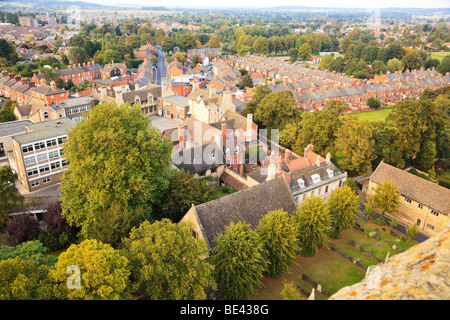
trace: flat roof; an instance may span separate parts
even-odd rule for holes
[[[30,120],[18,120],[16,121],[12,121],[1,123],[0,124],[0,137],[4,137],[9,136],[20,133],[25,132],[25,126],[34,123]]]
[[[180,96],[176,95],[172,95],[172,96],[161,97],[162,100],[166,100],[175,103],[185,106],[188,106],[188,99],[185,97]]]
[[[76,97],[63,100],[56,102],[62,106],[62,107],[67,108],[83,105],[89,104],[96,99],[92,98],[94,97],[87,96],[83,96],[85,97]]]
[[[40,122],[31,124],[26,126],[32,131],[29,133],[25,133],[13,136],[12,137],[13,139],[21,144],[25,144],[58,136],[61,136],[65,134],[71,129],[76,126],[76,122],[68,118],[64,117],[59,119]]]

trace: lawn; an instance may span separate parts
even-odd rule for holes
[[[224,186],[221,188],[213,190],[208,199],[208,201],[214,200],[222,197],[233,193],[237,191],[234,188],[226,186]]]
[[[445,51],[443,52],[432,52],[431,54],[431,58],[434,59],[438,59],[441,63],[443,59],[443,58],[448,55],[450,55],[450,52],[449,51]]]
[[[372,111],[367,111],[356,113],[349,114],[345,114],[344,117],[350,115],[355,116],[361,119],[361,120],[376,121],[385,121],[388,115],[392,112],[393,108],[385,108],[381,109]]]
[[[318,282],[324,290],[328,290],[330,296],[345,286],[349,286],[359,282],[365,278],[365,271],[356,265],[332,250],[321,249],[312,257],[304,257],[300,255],[290,269],[277,278],[273,279],[263,278],[263,285],[254,296],[247,298],[250,300],[282,300],[281,292],[286,282],[302,287],[308,292],[311,292],[312,288],[309,284],[302,280],[302,274],[304,273],[311,279]],[[389,252],[389,258],[399,253],[384,243],[386,240],[390,243],[405,250],[418,243],[414,241],[400,241],[389,233],[389,226],[380,226],[370,221],[359,221],[360,226],[365,230],[363,232],[354,228],[341,232],[339,239],[331,239],[331,246],[335,248],[340,252],[355,259],[361,259],[361,263],[366,267],[378,264],[375,257],[384,260]],[[350,239],[354,241],[365,249],[361,252],[347,243]],[[325,300],[328,298],[316,291],[316,300]],[[375,231],[380,237],[380,241],[376,240],[375,235],[370,236],[369,233]],[[369,249],[372,253],[374,258],[369,258],[365,252]],[[305,300],[309,297],[301,295]]]

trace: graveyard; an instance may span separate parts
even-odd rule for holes
[[[263,284],[257,294],[246,299],[253,300],[279,300],[283,298],[281,294],[285,283],[293,283],[301,293],[301,298],[307,300],[314,288],[316,300],[326,300],[340,289],[357,283],[364,279],[368,266],[376,265],[385,261],[386,257],[391,257],[414,246],[418,243],[408,239],[403,235],[395,231],[391,231],[389,226],[381,226],[370,220],[366,221],[362,220],[358,221],[359,226],[340,232],[339,240],[331,238],[330,249],[320,248],[313,257],[304,257],[298,254],[296,262],[291,268],[276,279],[263,278]]]

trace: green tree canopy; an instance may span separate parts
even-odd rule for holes
[[[380,184],[375,187],[373,196],[370,198],[370,203],[373,208],[380,211],[381,216],[384,216],[385,213],[395,214],[399,207],[400,203],[400,195],[397,187],[392,181],[388,180]]]
[[[316,251],[322,247],[329,248],[329,232],[331,231],[332,219],[328,207],[319,196],[311,195],[310,197],[306,198],[304,202],[299,205],[293,219],[298,231],[298,238],[302,249],[306,249],[310,248]]]
[[[215,268],[214,272],[217,285],[225,285],[224,299],[242,299],[243,297],[250,296],[262,285],[261,279],[264,273],[267,269],[267,263],[264,254],[264,248],[257,234],[251,229],[249,225],[241,222],[237,223],[232,223],[226,227],[225,232],[219,235],[216,240],[217,245],[213,249],[211,259]]]
[[[130,262],[135,293],[140,295],[147,299],[158,300],[189,300],[206,299],[205,290],[216,287],[213,277],[213,266],[208,262],[199,258],[207,254],[207,248],[204,240],[193,238],[190,225],[185,222],[177,224],[173,223],[167,219],[163,219],[152,224],[147,221],[143,222],[139,227],[132,230],[129,237],[124,240],[124,253]]]
[[[331,215],[333,220],[333,224],[336,232],[339,232],[351,228],[355,224],[355,220],[354,220],[357,215],[359,206],[359,197],[349,186],[345,185],[331,192],[331,193],[327,200],[327,204]]]
[[[297,236],[297,230],[286,212],[282,210],[270,211],[260,220],[256,231],[264,246],[269,263],[267,271],[267,275],[273,278],[278,276],[291,267],[292,263],[294,262],[299,251]]]
[[[127,103],[119,106],[113,103],[104,103],[96,106],[90,113],[89,118],[82,121],[68,133],[68,141],[65,145],[65,158],[70,163],[62,179],[60,190],[60,198],[62,202],[63,215],[70,225],[74,224],[82,228],[82,233],[88,237],[91,225],[95,223],[97,214],[115,204],[131,210],[142,207],[146,218],[151,218],[152,206],[159,204],[168,186],[167,176],[170,166],[170,154],[171,148],[170,141],[161,139],[159,131],[155,128],[149,125],[149,120],[142,115],[139,104],[130,107]]]
[[[55,285],[55,295],[57,299],[80,300],[117,300],[130,298],[130,272],[128,268],[128,260],[110,245],[101,243],[94,239],[86,240],[77,245],[73,244],[64,252],[59,255],[55,268],[50,271],[50,275]],[[77,280],[66,272],[70,266],[75,266],[80,269],[78,275],[75,270],[72,276],[76,277],[80,275],[79,289],[72,288],[68,287],[68,280]],[[72,285],[77,285],[76,281],[72,281]]]

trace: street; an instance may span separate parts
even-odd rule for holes
[[[166,64],[165,57],[164,53],[159,45],[156,45],[157,52],[158,58],[158,62],[156,75],[156,79],[154,79],[156,84],[161,85],[161,78],[166,76],[166,72],[167,72],[166,68]]]

